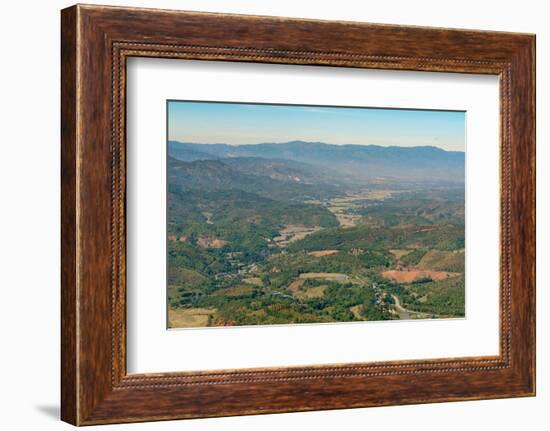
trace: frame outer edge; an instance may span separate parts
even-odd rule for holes
[[[533,313],[531,321],[532,327],[533,350],[532,363],[532,370],[531,374],[533,383],[531,395],[536,396],[537,392],[537,359],[536,348],[537,344],[536,339],[536,279],[536,268],[537,264],[536,257],[536,243],[537,239],[536,234],[536,186],[536,154],[537,150],[536,143],[537,138],[536,129],[536,35],[533,35],[530,46],[530,54],[532,61],[532,75],[533,91],[531,99],[532,109],[532,139],[533,153],[531,162],[532,168],[532,177],[534,182],[533,187],[532,200],[533,204],[532,217],[534,242],[533,276],[532,298],[533,304]]]
[[[525,90],[525,109],[530,115],[523,114],[525,138],[526,165],[525,169],[528,173],[525,180],[527,184],[526,189],[525,204],[529,211],[525,244],[524,263],[529,274],[529,285],[524,287],[523,292],[527,296],[526,301],[529,305],[526,315],[526,322],[528,338],[528,346],[525,350],[527,354],[526,363],[527,396],[536,396],[536,261],[536,35],[531,35],[527,40],[526,46],[519,61],[525,69],[524,82]]]
[[[510,132],[512,141],[511,152],[511,174],[510,179],[512,191],[511,204],[511,223],[513,227],[511,254],[512,313],[513,317],[511,363],[520,396],[536,396],[536,390],[536,216],[536,179],[535,95],[535,72],[536,68],[535,35],[525,37],[522,45],[517,48],[512,57],[510,72],[512,76],[511,100],[512,99]]]
[[[61,407],[60,412],[61,420],[74,425],[79,424],[78,341],[77,248],[77,211],[78,199],[77,174],[78,69],[78,6],[72,6],[61,11],[61,158],[61,320]]]

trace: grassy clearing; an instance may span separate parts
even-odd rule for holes
[[[258,277],[250,277],[248,278],[244,278],[242,281],[248,284],[250,284],[258,286],[263,286],[262,280]]]
[[[349,276],[345,274],[339,273],[312,272],[308,273],[303,273],[299,275],[300,279],[323,279],[331,281],[345,281],[349,279]]]
[[[188,308],[176,309],[168,308],[168,327],[171,328],[200,327],[204,327],[208,326],[210,320],[209,316],[215,314],[217,310],[214,308]]]
[[[184,268],[173,267],[169,267],[167,275],[169,285],[199,285],[205,281],[207,277],[205,277],[196,271]]]
[[[228,288],[220,289],[213,293],[213,296],[225,296],[234,297],[248,295],[254,291],[254,287],[245,285],[239,285],[241,286],[232,287]]]
[[[322,229],[321,226],[309,227],[302,225],[293,224],[289,224],[279,231],[279,236],[273,238],[274,242],[281,247],[285,247],[289,244],[300,240],[305,238],[305,237]]]
[[[324,285],[320,285],[320,286],[311,287],[304,289],[306,290],[300,290],[298,291],[293,295],[300,299],[304,299],[319,298],[324,296],[325,290],[326,290],[328,286]]]
[[[338,253],[338,250],[322,250],[318,251],[313,251],[308,253],[308,255],[315,257],[321,257],[326,256],[333,255]]]
[[[408,249],[389,249],[391,250],[387,250],[394,255],[397,260],[398,258],[398,260],[412,252],[412,250]]]
[[[456,272],[463,272],[465,264],[464,263],[465,258],[464,251],[449,251],[429,250],[422,258],[417,265],[417,268],[423,270],[447,271]]]
[[[350,310],[356,319],[361,320],[367,320],[363,315],[363,305],[361,304],[360,304],[350,307]]]

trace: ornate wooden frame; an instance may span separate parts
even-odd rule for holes
[[[62,11],[61,41],[62,49],[62,380],[61,419],[77,425],[374,406],[535,395],[535,35],[263,17],[78,5]],[[127,375],[125,362],[125,64],[129,56],[136,56],[253,62],[492,74],[500,76],[501,136],[501,340],[499,356],[303,367]]]

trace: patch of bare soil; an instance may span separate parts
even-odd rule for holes
[[[412,283],[417,280],[428,278],[437,281],[456,276],[461,275],[458,273],[440,271],[420,270],[409,268],[411,269],[394,270],[384,271],[381,275],[385,278],[392,281],[399,283]]]
[[[330,255],[337,254],[338,252],[338,250],[323,250],[319,251],[314,251],[307,253],[311,256],[317,257],[321,257]]]
[[[291,294],[296,295],[299,291],[305,280],[303,279],[298,279],[294,281],[288,286],[288,289],[293,293]]]
[[[204,248],[212,248],[219,249],[223,247],[227,244],[227,241],[212,237],[206,236],[200,236],[197,240],[197,245]]]
[[[174,242],[178,241],[181,242],[186,242],[187,240],[187,236],[180,236],[179,238],[175,235],[168,235],[168,240]]]

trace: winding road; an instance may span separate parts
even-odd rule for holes
[[[431,318],[433,314],[419,312],[412,310],[407,309],[402,305],[398,296],[394,295],[392,295],[393,298],[395,302],[395,306],[399,314],[400,319],[404,320],[411,319],[411,315],[416,315],[425,318]]]

